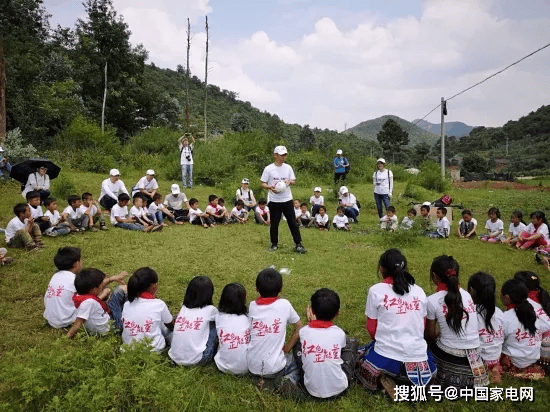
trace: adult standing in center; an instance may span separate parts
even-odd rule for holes
[[[274,150],[274,162],[266,167],[263,171],[261,178],[261,186],[268,191],[268,205],[271,215],[270,235],[271,243],[270,251],[276,251],[278,248],[278,229],[282,214],[286,219],[295,244],[295,250],[299,253],[306,253],[307,251],[301,243],[301,235],[295,215],[293,204],[293,200],[290,185],[296,185],[296,179],[292,167],[285,163],[288,154],[285,146],[277,146]]]
[[[182,187],[185,188],[189,187],[191,190],[193,187],[193,168],[194,164],[193,159],[193,145],[195,141],[194,137],[191,135],[189,135],[191,139],[191,144],[185,134],[179,140],[180,159],[182,178]],[[188,185],[187,182],[187,176],[188,178]]]
[[[384,217],[384,212],[382,208],[382,203],[386,210],[390,205],[390,198],[392,197],[393,185],[393,173],[389,170],[385,169],[385,159],[379,158],[377,161],[377,171],[373,175],[373,187],[374,197],[379,217],[380,218]]]
[[[334,184],[338,184],[341,179],[342,185],[345,181],[347,172],[347,168],[349,168],[349,162],[347,158],[343,157],[343,151],[339,148],[336,153],[336,157],[334,158],[333,163],[335,169],[334,176]]]

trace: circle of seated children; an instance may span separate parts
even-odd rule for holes
[[[26,199],[27,193],[34,191],[38,192],[42,201],[50,196],[50,179],[47,173],[47,167],[40,167],[33,173],[29,174],[27,181],[24,188],[22,192],[22,196]]]
[[[430,268],[430,276],[436,290],[428,297],[409,272],[405,256],[397,249],[386,250],[379,258],[380,282],[370,286],[366,300],[366,330],[372,341],[359,348],[358,339],[348,337],[334,322],[341,308],[339,294],[323,287],[313,294],[306,309],[307,325],[303,327],[299,316],[289,301],[280,297],[283,286],[282,274],[272,268],[262,270],[255,279],[258,297],[247,306],[246,288],[236,282],[224,286],[217,309],[213,303],[214,285],[209,277],[198,276],[189,281],[180,312],[174,317],[165,302],[157,298],[159,275],[147,266],[136,270],[125,284],[126,272],[110,277],[95,268],[82,269],[80,249],[70,247],[60,248],[53,260],[59,272],[53,275],[46,289],[44,318],[54,328],[70,328],[67,337],[73,338],[82,325],[90,333],[103,335],[109,331],[113,319],[115,328],[122,331],[122,342],[127,345],[148,338],[154,351],[165,351],[174,364],[186,366],[214,363],[221,372],[237,375],[249,374],[254,382],[277,389],[284,395],[330,399],[343,396],[354,381],[370,391],[383,390],[394,400],[397,385],[472,388],[500,382],[502,374],[525,380],[542,379],[550,370],[550,295],[540,285],[540,279],[532,272],[519,272],[501,286],[501,300],[505,310],[496,307],[496,284],[493,276],[479,271],[469,278],[466,290],[460,287],[460,266],[452,256],[443,255],[435,258]],[[287,341],[286,334],[288,323],[295,327]],[[112,292],[107,287],[111,282],[120,284]]]
[[[106,211],[110,212],[113,206],[114,206],[119,202],[118,196],[123,193],[127,195],[129,194],[126,188],[124,182],[120,178],[120,172],[116,169],[111,169],[109,173],[109,178],[103,181],[101,187],[101,192],[99,198],[99,203]]]
[[[155,178],[155,173],[153,169],[146,170],[146,175],[142,177],[132,189],[132,197],[139,193],[144,197],[147,203],[147,208],[153,201],[153,197],[156,193],[159,187],[157,180]]]

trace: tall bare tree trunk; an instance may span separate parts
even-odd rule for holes
[[[191,38],[190,35],[190,21],[188,17],[187,41],[187,54],[186,77],[186,120],[187,132],[189,132],[190,125],[189,110],[189,81],[190,73],[189,62]]]
[[[208,52],[209,40],[208,23],[208,19],[206,15],[206,47],[205,70],[205,87],[204,110],[204,138],[205,142],[207,139],[207,96],[208,84],[207,80],[208,70]]]
[[[102,110],[102,119],[101,121],[102,133],[104,133],[104,125],[105,109],[107,93],[107,62],[106,60],[105,67],[105,81],[104,94]]]
[[[6,134],[7,127],[6,126],[6,80],[5,63],[3,51],[3,35],[0,34],[0,146],[4,145]]]

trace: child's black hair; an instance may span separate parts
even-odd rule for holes
[[[304,207],[303,206],[307,207],[308,206],[306,202],[302,202],[300,205],[300,207]]]
[[[548,221],[547,220],[544,212],[540,210],[538,210],[531,213],[530,216],[531,220],[534,217],[540,220],[545,224],[548,225]]]
[[[210,197],[208,198],[209,202],[210,203],[219,197],[215,196],[217,195],[212,194],[208,196]]]
[[[463,216],[467,215],[472,216],[472,212],[470,210],[466,209],[464,209],[461,214]]]
[[[133,302],[139,294],[148,290],[151,285],[158,283],[158,275],[152,268],[148,267],[143,267],[136,270],[129,279],[127,284],[128,300],[131,302]]]
[[[283,280],[281,274],[276,270],[272,268],[268,268],[261,271],[258,275],[256,281],[256,287],[261,297],[277,297],[281,291],[283,284]]]
[[[264,198],[262,198],[258,200],[258,204],[260,205],[267,204],[267,200]]]
[[[118,201],[121,202],[128,201],[130,200],[130,196],[126,193],[120,193],[118,196]]]
[[[317,320],[326,321],[330,321],[334,319],[338,313],[340,309],[340,299],[337,293],[329,289],[325,288],[321,288],[314,293],[311,297],[311,308]]]
[[[464,308],[459,284],[459,264],[452,256],[442,255],[433,260],[430,271],[433,277],[434,273],[447,287],[447,292],[444,301],[448,309],[446,316],[446,322],[450,329],[457,335],[463,334],[462,319],[466,315],[466,322],[469,322],[469,315]]]
[[[500,219],[501,215],[500,216],[500,211],[497,207],[493,207],[488,210],[488,216],[489,216],[493,213],[495,213],[498,219]]]
[[[240,198],[235,204],[236,206],[240,206],[239,205],[244,207],[244,203]]]
[[[81,260],[81,251],[79,248],[71,247],[62,247],[64,248],[59,248],[54,258],[54,263],[58,270],[70,270],[74,265],[76,263]]]
[[[395,214],[396,212],[396,211],[395,207],[391,206],[388,206],[387,211],[387,212],[391,212]]]
[[[495,298],[496,288],[496,282],[492,276],[484,272],[478,272],[471,276],[468,282],[468,288],[476,305],[476,310],[482,317],[485,323],[485,327],[488,332],[492,332],[494,329],[492,325],[491,320],[495,312],[496,304]]]
[[[136,199],[140,199],[145,202],[148,200],[147,196],[144,194],[140,192],[134,194],[132,198],[133,203],[135,203]]]
[[[525,226],[525,223],[523,219],[523,215],[522,211],[518,210],[516,210],[512,212],[512,216],[513,216],[517,217],[520,221],[521,224],[522,222]]]
[[[225,203],[225,200],[222,198],[218,198],[218,204],[221,205]]]
[[[550,294],[545,289],[541,287],[539,277],[535,273],[528,271],[521,271],[514,274],[514,279],[518,280],[525,284],[529,291],[538,292],[538,301],[547,315],[550,317]]]
[[[422,205],[420,208],[420,210],[424,210],[423,209],[427,211],[428,213],[430,210],[430,206],[426,205]]]
[[[416,209],[412,208],[410,208],[407,212],[407,214],[413,214],[411,215],[416,216],[417,214],[417,213]]]
[[[73,206],[73,202],[74,204],[77,200],[78,201],[82,199],[78,196],[76,195],[69,195],[67,199],[67,204],[68,202],[69,206]]]
[[[189,201],[189,205],[192,205],[199,202],[198,201],[196,198],[191,198]]]
[[[319,212],[322,208],[326,213],[326,207],[323,205],[322,204],[319,208]]]
[[[219,305],[218,309],[220,313],[224,313],[238,315],[247,315],[248,313],[246,302],[246,290],[241,284],[237,283],[230,283],[225,286],[223,290],[220,298]]]
[[[208,276],[197,276],[190,281],[187,287],[183,303],[184,306],[190,309],[197,308],[201,308],[213,304],[212,302],[214,287],[212,282]]]
[[[444,207],[440,207],[438,208],[437,209],[437,210],[442,212],[443,216],[446,216],[447,214],[447,209]]]
[[[40,197],[40,193],[37,191],[33,191],[35,190],[31,191],[26,194],[26,198],[27,202],[31,200],[32,199]]]
[[[338,206],[337,209],[337,211],[340,211],[345,212],[345,207],[343,206]]]
[[[397,249],[393,248],[384,252],[379,259],[378,270],[382,267],[384,270],[385,277],[391,277],[393,280],[392,288],[395,293],[402,296],[410,291],[411,286],[415,284],[415,279],[407,270],[407,262],[405,256]]]
[[[50,198],[46,198],[43,202],[44,206],[47,207],[52,203],[58,201],[54,198],[48,197]]]
[[[30,208],[28,204],[24,203],[19,203],[15,205],[13,209],[14,214],[18,217],[24,213],[29,208]]]
[[[85,200],[89,198],[93,198],[93,195],[92,194],[88,192],[84,192],[82,195],[81,199],[84,201]]]
[[[88,293],[92,289],[100,286],[104,279],[106,275],[101,270],[93,268],[85,268],[80,271],[76,276],[74,282],[75,287],[76,291],[79,295],[83,295]]]
[[[155,201],[159,199],[163,200],[162,199],[162,194],[158,192],[157,192],[153,195],[152,200]]]
[[[501,293],[508,296],[513,304],[516,315],[519,321],[532,337],[536,334],[537,330],[535,323],[537,319],[535,311],[532,305],[528,301],[528,288],[524,283],[516,279],[510,279],[502,285]]]

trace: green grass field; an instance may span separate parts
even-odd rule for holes
[[[48,248],[39,252],[9,251],[18,260],[14,265],[0,269],[0,410],[206,410],[240,411],[247,410],[354,411],[367,409],[408,410],[412,405],[394,403],[381,394],[373,395],[354,385],[344,398],[328,402],[308,401],[297,403],[257,389],[247,377],[236,378],[219,373],[215,366],[186,368],[170,366],[165,355],[152,354],[142,348],[121,353],[119,339],[114,336],[103,338],[90,337],[81,331],[74,341],[67,341],[63,332],[45,327],[43,317],[43,296],[50,278],[55,271],[53,260],[57,248],[68,245],[81,247],[84,267],[96,267],[111,275],[124,271],[131,272],[142,266],[152,266],[159,274],[159,298],[164,300],[174,314],[178,313],[188,281],[197,274],[211,276],[215,286],[214,302],[218,301],[225,283],[239,281],[246,287],[249,301],[255,298],[255,277],[259,270],[272,265],[293,270],[284,279],[282,295],[290,301],[305,322],[305,309],[313,292],[320,287],[328,287],[339,292],[342,304],[337,324],[365,344],[369,339],[365,329],[364,309],[368,288],[379,280],[376,267],[380,255],[386,248],[397,247],[407,256],[410,271],[429,296],[435,289],[429,281],[429,267],[433,258],[442,254],[452,254],[461,265],[461,281],[464,286],[469,276],[477,271],[486,271],[496,276],[498,287],[518,270],[532,270],[540,275],[546,288],[550,288],[549,273],[535,263],[532,252],[511,250],[501,245],[482,244],[478,241],[459,241],[455,235],[459,214],[455,215],[450,240],[431,240],[408,233],[380,233],[376,228],[377,220],[370,183],[349,188],[362,203],[360,225],[353,225],[351,233],[302,230],[303,242],[309,252],[304,255],[295,254],[287,225],[280,226],[280,250],[270,255],[268,228],[253,224],[205,229],[188,225],[170,226],[160,233],[137,233],[112,228],[107,232],[78,234],[44,240]],[[471,209],[482,228],[490,206],[499,206],[507,229],[511,210],[519,208],[528,213],[536,209],[550,210],[550,194],[541,192],[529,192],[455,189],[451,193],[455,201]],[[459,401],[430,402],[419,407],[431,410],[544,410],[550,387],[549,379],[533,384],[505,379],[501,387],[535,386],[535,402],[519,404],[508,401],[483,403]],[[16,183],[0,183],[0,226],[4,227],[11,218],[13,205],[23,200]],[[90,189],[97,197],[103,175],[64,172],[79,194]],[[398,182],[393,201],[401,221],[411,200],[400,197],[406,184]],[[212,188],[198,187],[185,193],[198,198],[202,209]],[[123,178],[128,188],[140,177],[137,171],[123,170]],[[293,189],[294,197],[308,200],[312,188],[298,187]],[[330,217],[334,214],[335,202],[325,193]],[[160,181],[160,191],[167,194],[170,182]],[[416,201],[433,200],[441,196],[436,193],[425,193],[429,198]],[[60,210],[67,203],[60,198]]]

